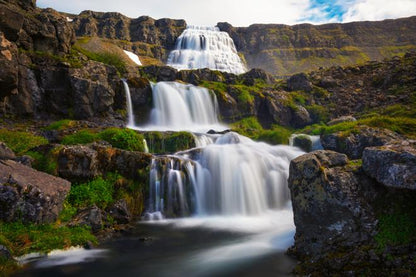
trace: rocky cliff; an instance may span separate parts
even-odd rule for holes
[[[217,23],[220,29],[229,33],[236,45],[237,50],[243,54],[250,68],[261,68],[274,74],[281,75],[288,75],[299,72],[304,72],[334,65],[339,65],[343,66],[360,63],[371,60],[381,60],[416,48],[416,17],[410,17],[401,19],[372,22],[357,22],[342,24],[328,24],[320,25],[302,24],[293,26],[273,24],[255,24],[248,27],[234,27],[227,23]]]

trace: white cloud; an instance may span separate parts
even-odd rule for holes
[[[309,7],[309,0],[200,0],[120,0],[116,1],[112,0],[91,0],[87,1],[83,0],[38,0],[37,3],[40,8],[51,7],[57,10],[79,14],[83,10],[108,11],[117,11],[130,17],[134,18],[144,15],[148,15],[154,18],[170,18],[185,19],[188,24],[199,25],[214,25],[218,22],[228,22],[235,26],[246,26],[256,23],[276,23],[295,24],[300,17],[304,19]]]
[[[301,22],[325,23],[338,21],[341,17],[334,17],[329,11],[324,11],[325,7],[336,5],[341,5],[346,12],[342,17],[343,22],[362,20],[379,20],[387,18],[393,18],[416,15],[416,0],[330,0],[317,6],[311,5],[317,0],[194,0],[87,0],[37,0],[38,7],[51,7],[57,10],[77,14],[84,10],[90,10],[107,12],[116,11],[132,18],[147,15],[156,18],[168,18],[185,19],[188,24],[199,25],[214,25],[218,22],[228,22],[235,26],[246,26],[256,23],[272,23],[295,24]]]
[[[402,17],[406,17],[416,15],[416,0],[359,0],[349,6],[346,11],[342,18],[343,22],[359,21],[370,20],[375,20],[390,19]]]

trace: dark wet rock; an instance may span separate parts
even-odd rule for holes
[[[393,141],[402,139],[402,137],[396,133],[392,131],[385,129],[373,128],[364,126],[350,132],[339,132],[332,134],[321,135],[321,143],[324,149],[328,150],[332,150],[341,153],[347,154],[349,158],[354,159],[360,159],[362,155],[363,151],[366,147],[377,146],[381,146],[389,143]]]
[[[32,167],[32,163],[36,160],[30,156],[26,155],[22,155],[24,156],[20,156],[14,160],[22,164],[23,165],[30,167]]]
[[[341,116],[343,117],[336,118],[328,122],[327,125],[330,126],[335,125],[340,123],[349,122],[355,122],[356,120],[356,118],[352,116]]]
[[[416,141],[403,141],[378,147],[369,147],[364,150],[362,159],[363,161],[363,169],[367,174],[385,186],[395,188],[402,188],[416,190]]]
[[[9,148],[8,148],[6,144],[2,142],[0,142],[0,160],[2,160],[15,159],[16,157],[13,151]]]
[[[13,259],[12,255],[9,249],[5,246],[0,244],[0,260],[9,260]]]
[[[292,118],[290,122],[290,126],[292,126],[296,128],[301,128],[313,122],[308,111],[303,106],[297,105],[296,106],[293,110],[291,107],[292,113]]]
[[[146,75],[156,79],[156,81],[175,81],[177,78],[178,71],[175,69],[171,67],[167,66],[158,66],[150,65],[152,66],[143,67],[142,70]]]
[[[59,152],[58,161],[58,174],[62,177],[68,179],[91,179],[100,175],[101,173],[99,166],[98,156],[97,152],[89,147],[79,145],[81,146],[71,146],[65,147]]]
[[[312,145],[313,147],[312,141],[310,137],[306,135],[298,135],[293,138],[293,146],[298,147],[307,152],[310,152],[312,149]]]
[[[130,222],[132,218],[130,211],[128,209],[126,201],[122,199],[113,204],[107,211],[110,216],[119,224],[126,224]]]
[[[97,232],[101,230],[103,227],[103,222],[105,218],[105,215],[103,211],[94,205],[94,206],[86,208],[87,209],[82,210],[73,218],[69,224],[69,226],[89,226],[93,232]]]
[[[62,209],[63,202],[70,189],[71,184],[66,180],[40,172],[11,160],[4,160],[0,162],[0,219],[6,221],[11,221],[22,220],[23,222],[46,223],[50,223],[56,220],[59,213]]]
[[[295,159],[290,163],[289,188],[290,188],[296,228],[295,243],[292,249],[296,256],[303,261],[318,261],[326,258],[329,264],[324,266],[333,270],[340,269],[350,263],[352,259],[365,260],[366,256],[359,258],[355,255],[351,257],[345,254],[359,247],[371,243],[372,237],[375,233],[377,221],[371,204],[377,195],[377,191],[372,181],[359,170],[350,168],[346,155],[330,151],[321,150],[306,154]],[[340,252],[345,253],[338,259],[327,259],[333,255]]]
[[[312,89],[312,84],[308,79],[307,75],[303,73],[299,73],[292,76],[287,80],[287,86],[290,92],[291,91],[302,90],[308,92],[310,92]]]
[[[18,81],[18,68],[17,49],[16,45],[12,44],[5,36],[0,29],[0,87],[2,88],[0,92],[0,101],[5,97],[17,93]]]

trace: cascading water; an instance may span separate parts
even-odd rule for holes
[[[149,218],[155,218],[151,215],[156,212],[158,219],[163,215],[171,216],[196,215],[224,215],[228,216],[239,215],[258,215],[274,209],[282,209],[286,207],[289,200],[289,194],[287,186],[287,182],[290,160],[303,153],[295,148],[287,146],[273,146],[263,143],[255,142],[236,133],[230,132],[217,138],[214,144],[186,152],[179,153],[166,164],[166,158],[154,158],[152,165],[150,188]]]
[[[228,33],[220,31],[218,27],[208,27],[188,26],[177,40],[175,50],[171,51],[166,64],[179,70],[188,69],[210,68],[208,69],[223,71],[236,74],[241,74],[245,72],[246,68],[238,55],[233,41]]]
[[[176,82],[159,82],[152,85],[153,99],[153,107],[151,114],[151,123],[146,126],[128,126],[135,129],[146,130],[167,130],[180,131],[184,130],[196,132],[205,132],[211,129],[222,130],[228,128],[218,122],[218,104],[215,95],[205,88],[195,86],[188,84],[184,84]]]
[[[128,116],[128,120],[127,127],[134,127],[135,125],[135,123],[133,109],[132,103],[131,96],[128,84],[126,81],[127,80],[122,79],[123,84],[126,96],[127,108]]]

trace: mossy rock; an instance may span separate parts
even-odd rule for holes
[[[196,147],[195,140],[194,136],[188,132],[148,132],[143,134],[146,140],[150,153],[159,154],[175,153],[176,152],[186,150],[191,148]]]

